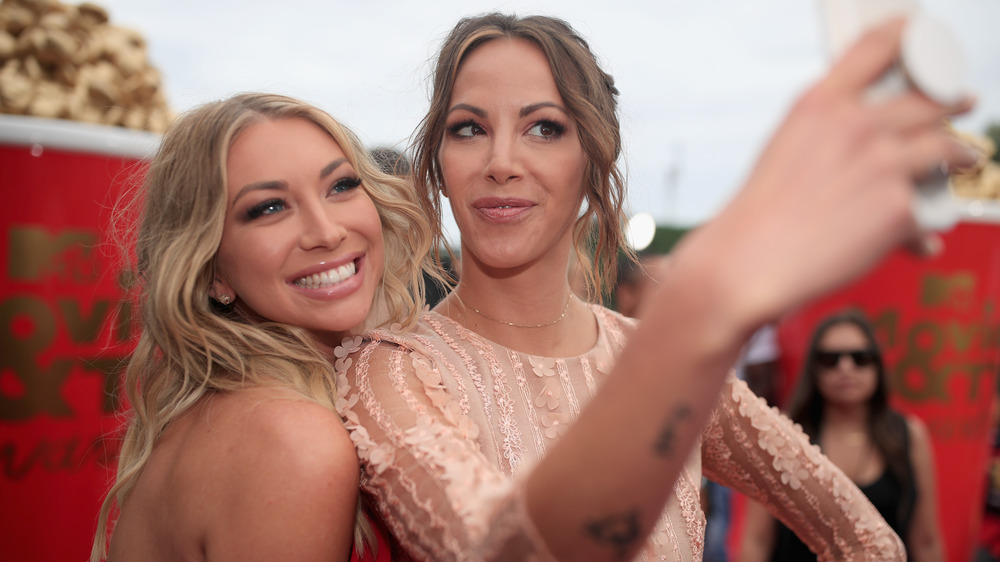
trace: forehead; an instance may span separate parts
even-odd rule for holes
[[[843,347],[850,345],[866,345],[869,343],[867,337],[862,329],[853,323],[849,322],[841,322],[830,327],[826,330],[820,340],[821,345],[830,347],[837,346]]]
[[[531,99],[524,103],[537,103],[545,98],[549,101],[558,101],[562,106],[562,101],[547,59],[541,48],[531,41],[520,38],[502,38],[489,41],[477,47],[467,55],[459,66],[452,95],[452,103],[468,102],[467,97],[505,97],[512,101],[520,101],[526,96]]]
[[[313,175],[317,171],[308,169],[313,166],[324,166],[335,159],[347,157],[345,152],[329,133],[313,122],[302,118],[282,118],[257,121],[246,128],[233,140],[227,158],[227,169],[230,184],[267,179],[278,179],[303,168]]]
[[[340,146],[328,132],[312,121],[301,117],[291,117],[271,118],[258,119],[244,127],[231,141],[229,152],[248,151],[269,147],[273,150],[282,150],[286,147],[291,146],[301,147],[318,142],[327,150],[333,144],[340,151]]]

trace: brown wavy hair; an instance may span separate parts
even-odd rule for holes
[[[544,16],[518,17],[497,12],[461,19],[445,40],[437,58],[430,109],[418,128],[414,150],[414,183],[421,203],[432,225],[435,247],[445,247],[450,256],[455,257],[443,238],[441,196],[444,180],[438,156],[445,129],[445,122],[457,74],[464,59],[478,47],[491,40],[518,38],[527,40],[538,46],[547,58],[557,87],[569,114],[576,123],[580,141],[588,160],[585,176],[586,208],[574,225],[574,247],[586,279],[589,297],[603,295],[614,285],[619,251],[634,259],[634,253],[626,243],[624,234],[626,189],[624,175],[618,164],[622,146],[617,100],[618,93],[613,77],[601,68],[587,41],[562,19]]]

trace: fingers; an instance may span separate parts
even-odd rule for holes
[[[901,96],[887,100],[873,107],[876,112],[881,123],[893,130],[909,132],[919,128],[942,126],[947,118],[962,114],[971,110],[975,103],[975,98],[971,95],[966,97],[956,104],[948,106],[941,105],[915,90],[911,90]]]
[[[861,95],[879,78],[884,74],[899,56],[901,47],[901,39],[906,20],[899,18],[894,18],[869,30],[845,52],[832,68],[825,81],[837,92],[852,95]]]
[[[905,165],[913,178],[920,178],[928,175],[940,169],[959,169],[971,167],[977,163],[980,156],[977,151],[963,142],[947,130],[941,129],[912,134],[906,140],[906,145]]]

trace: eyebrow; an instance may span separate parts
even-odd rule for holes
[[[241,188],[234,198],[233,203],[235,204],[241,197],[250,192],[264,190],[284,190],[288,188],[285,182],[276,180],[267,180],[248,184]],[[327,177],[343,164],[347,162],[347,159],[342,157],[334,160],[328,164],[320,171],[319,178],[321,180]]]
[[[327,177],[335,171],[338,167],[347,162],[346,158],[342,157],[334,160],[322,169],[319,176],[319,179],[323,179]]]
[[[541,102],[524,106],[519,112],[519,117],[525,117],[538,110],[545,107],[551,107],[561,111],[568,115],[568,111],[562,106],[553,102]],[[466,110],[481,118],[485,118],[487,114],[485,110],[465,103],[459,103],[450,108],[448,112],[449,113],[459,110]]]
[[[450,108],[448,112],[449,113],[459,110],[465,110],[470,112],[482,118],[486,118],[486,113],[483,109],[467,104],[463,103],[459,103]]]
[[[540,102],[526,106],[520,110],[519,114],[521,117],[525,117],[538,110],[545,107],[551,107],[561,111],[568,115],[568,111],[563,107],[553,102]]]

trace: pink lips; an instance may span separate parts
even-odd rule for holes
[[[500,223],[513,221],[519,218],[533,208],[535,204],[527,200],[516,198],[482,198],[474,202],[473,206],[482,216],[491,221]]]
[[[331,262],[322,262],[296,274],[294,278],[289,280],[289,284],[301,293],[315,298],[334,299],[343,298],[357,290],[362,285],[365,275],[365,255],[360,253],[352,258],[348,256]]]

